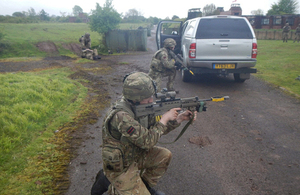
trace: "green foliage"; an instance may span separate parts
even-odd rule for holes
[[[43,8],[40,12],[39,17],[40,15],[40,20],[43,21],[49,21],[50,19],[49,14],[44,11],[44,10]]]
[[[36,17],[20,17],[4,16],[0,16],[0,23],[18,23],[16,24],[21,23],[37,23],[39,19]]]
[[[275,3],[271,5],[271,9],[269,10],[268,10],[267,14],[268,16],[273,15],[277,15],[292,14],[296,14],[298,6],[298,1],[296,0],[279,0],[278,4]]]
[[[104,34],[116,28],[121,21],[121,15],[113,8],[112,4],[112,0],[106,0],[106,2],[103,6],[102,8],[99,4],[100,3],[96,3],[96,9],[94,10],[92,10],[92,14],[90,17],[90,28],[91,30],[99,33],[100,34]]]
[[[180,18],[176,15],[173,15],[172,20],[175,20]]]
[[[83,13],[83,9],[79,6],[77,5],[75,5],[72,10],[73,10],[73,14],[74,16],[78,16],[80,14],[78,13]]]
[[[218,15],[219,13],[217,11],[215,4],[211,3],[212,4],[206,4],[208,5],[204,6],[203,10],[202,14],[203,12],[203,16],[205,16]]]
[[[283,87],[296,94],[300,95],[300,81],[295,79],[300,75],[299,57],[300,49],[300,45],[291,41],[284,43],[280,40],[258,40],[258,50],[257,63],[256,68],[258,69],[258,73],[254,75],[263,79],[264,80],[277,86]]]
[[[25,17],[25,14],[21,12],[15,12],[11,15],[14,17]]]
[[[119,26],[120,29],[125,30],[135,30],[139,28],[139,27],[148,28],[150,25],[146,23],[121,23]]]
[[[125,13],[125,15],[122,20],[123,23],[140,23],[145,21],[146,20],[144,16],[142,16],[142,14],[138,11],[135,9],[129,9],[128,12]]]
[[[147,21],[153,25],[159,24],[157,23],[162,19],[160,19],[156,17],[149,17]]]

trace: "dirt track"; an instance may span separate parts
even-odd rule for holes
[[[214,195],[218,194],[231,195],[261,194],[296,195],[300,194],[300,119],[300,101],[286,95],[279,90],[268,85],[254,77],[244,83],[235,83],[233,77],[223,78],[216,78],[204,77],[195,79],[190,83],[182,83],[180,74],[176,76],[175,88],[180,91],[177,97],[190,97],[197,96],[202,99],[217,95],[227,95],[231,97],[228,101],[215,103],[207,102],[208,110],[198,115],[198,119],[180,139],[175,144],[165,145],[173,154],[173,159],[167,172],[156,187],[170,195]],[[70,162],[69,173],[71,185],[65,194],[70,195],[88,195],[97,172],[101,167],[101,127],[103,118],[101,116],[94,125],[87,125],[85,129],[74,136],[80,143],[76,150],[77,156]],[[124,75],[129,72],[134,71],[148,72],[148,67],[152,55],[156,50],[153,36],[148,39],[148,51],[118,56],[105,56],[96,63],[79,65],[85,69],[108,66],[112,68],[106,75],[100,72],[86,72],[95,79],[99,79],[103,83],[102,87],[109,92],[111,102],[117,99],[121,93],[121,83]],[[72,59],[52,59],[42,61],[43,66],[63,65],[76,68],[78,65],[74,64]],[[161,142],[167,142],[173,141],[181,129],[180,128],[161,138]],[[35,63],[16,63],[10,65],[11,71],[17,71],[17,66],[23,70]],[[0,72],[1,68],[4,64],[0,62]],[[104,108],[101,113],[106,113]]]

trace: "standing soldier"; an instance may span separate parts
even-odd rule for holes
[[[173,87],[174,80],[176,76],[176,72],[175,59],[172,59],[171,55],[169,53],[170,50],[174,50],[174,49],[176,45],[176,41],[172,38],[168,38],[164,40],[164,47],[157,51],[154,55],[151,62],[150,69],[148,75],[156,82],[157,86],[157,91],[159,92],[161,91],[161,87],[162,77],[168,77],[167,88],[168,91],[175,91]]]
[[[295,35],[294,44],[295,42],[296,40],[298,44],[300,40],[300,24],[299,22],[297,29],[296,27]]]
[[[91,190],[91,195],[100,195],[107,191],[109,195],[131,195],[135,194],[144,195],[164,195],[164,193],[157,191],[153,188],[166,171],[170,163],[172,154],[168,149],[156,145],[161,136],[165,135],[179,126],[181,122],[190,120],[194,114],[194,121],[198,113],[187,110],[180,113],[181,108],[174,108],[168,111],[159,119],[152,115],[137,117],[133,110],[134,105],[153,103],[153,96],[156,92],[156,87],[154,82],[147,74],[140,72],[136,72],[128,75],[124,78],[123,87],[122,98],[113,105],[107,113],[102,126],[102,153],[103,169],[97,175],[96,180]]]
[[[285,26],[283,28],[282,36],[283,42],[287,42],[288,38],[288,34],[290,31],[291,27],[290,27],[288,22],[286,22]]]
[[[79,42],[81,43],[81,48],[82,52],[81,56],[82,58],[86,58],[92,60],[97,59],[101,59],[98,55],[97,49],[91,50],[91,42],[90,35],[89,33],[85,33],[85,35],[84,35],[79,38]]]

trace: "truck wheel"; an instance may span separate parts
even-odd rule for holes
[[[185,82],[191,82],[192,78],[192,74],[187,70],[181,70],[182,74],[182,81]]]
[[[238,73],[234,73],[234,76],[235,82],[243,83],[246,79],[242,79],[240,78],[240,74]]]

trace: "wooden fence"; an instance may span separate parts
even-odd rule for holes
[[[106,44],[109,49],[113,51],[121,51],[119,52],[128,51],[146,51],[147,49],[147,36],[149,33],[147,29],[139,29],[137,30],[115,30],[111,31],[106,34]]]
[[[264,31],[260,30],[254,30],[256,35],[256,38],[259,40],[282,40],[282,30],[268,30]],[[290,40],[293,40],[295,37],[295,31],[290,31],[288,36]]]

